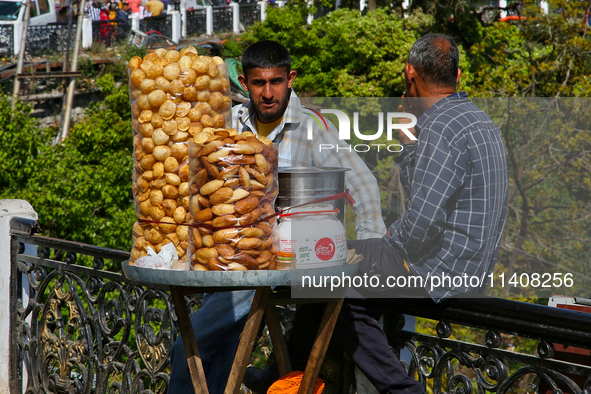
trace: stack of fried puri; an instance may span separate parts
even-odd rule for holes
[[[186,225],[189,221],[189,175],[188,142],[205,128],[222,127],[230,120],[231,103],[227,68],[220,57],[199,56],[194,47],[187,47],[180,51],[160,49],[146,55],[143,59],[137,56],[129,61],[129,83],[134,151],[133,190],[138,221],[133,227],[134,244],[131,255],[131,262],[147,254],[148,245],[158,253],[165,244],[174,243],[180,259],[186,258],[189,230]]]
[[[270,140],[263,137],[259,139],[250,132],[239,134],[233,129],[219,129],[207,128],[196,134],[189,146],[190,167],[189,178],[190,206],[190,216],[193,221],[190,229],[188,254],[191,270],[253,270],[276,269],[276,252],[273,243],[273,232],[275,224],[274,203],[278,191],[277,168],[277,151]]]

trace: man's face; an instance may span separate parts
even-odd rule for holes
[[[259,122],[264,123],[270,123],[280,119],[283,115],[287,107],[290,93],[290,89],[296,76],[296,71],[292,70],[288,73],[286,69],[281,67],[273,67],[271,68],[256,68],[249,71],[247,76],[243,75],[239,75],[239,80],[244,89],[250,94],[250,99],[254,106]]]

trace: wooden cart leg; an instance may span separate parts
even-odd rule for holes
[[[344,299],[337,301],[329,302],[324,313],[317,336],[307,363],[303,378],[297,394],[312,394],[315,383],[319,374],[323,359],[325,355]]]
[[[229,377],[224,394],[238,394],[242,382],[252,351],[256,337],[271,290],[269,287],[259,287],[256,291],[248,317],[243,330],[236,354]]]
[[[184,292],[181,287],[171,286],[170,288],[174,306],[179,322],[181,334],[193,385],[195,394],[209,394],[201,359],[199,353],[196,338],[190,321],[189,314],[184,298]]]
[[[270,305],[265,308],[265,317],[269,331],[280,375],[283,376],[291,372],[292,370],[287,348],[278,317],[274,305]]]

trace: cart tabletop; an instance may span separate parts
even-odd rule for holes
[[[199,271],[177,270],[153,269],[133,266],[127,261],[122,262],[122,268],[125,275],[130,280],[144,284],[190,287],[225,288],[250,288],[266,286],[289,286],[293,283],[301,283],[302,276],[322,276],[343,275],[354,276],[358,269],[358,264],[353,264],[329,267],[307,269],[285,270],[264,270],[234,271]]]

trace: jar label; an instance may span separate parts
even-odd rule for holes
[[[334,242],[329,237],[325,237],[317,241],[315,248],[315,253],[318,258],[323,261],[327,261],[331,259],[334,255],[336,250]]]

